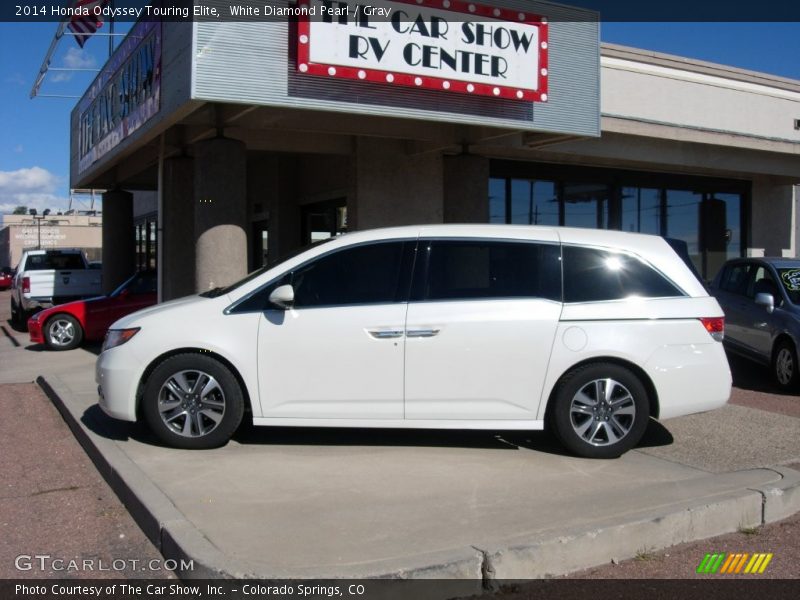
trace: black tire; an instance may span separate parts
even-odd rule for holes
[[[784,339],[777,343],[773,351],[772,370],[773,379],[779,388],[786,392],[795,391],[798,387],[798,382],[800,379],[800,368],[798,368],[798,361],[796,349],[792,342]]]
[[[73,316],[63,313],[51,316],[44,324],[42,331],[46,346],[51,350],[58,351],[70,350],[76,348],[81,344],[84,334],[81,325]]]
[[[12,297],[10,303],[11,317],[11,321],[12,325],[16,328],[20,328],[24,325],[20,309]]]
[[[229,369],[214,358],[198,354],[181,354],[168,359],[155,368],[146,383],[142,400],[143,413],[153,433],[166,444],[173,447],[187,449],[207,449],[222,446],[228,441],[240,424],[244,413],[244,397],[238,381]],[[209,385],[211,377],[217,383],[203,396],[203,388]]]
[[[649,419],[649,402],[646,389],[640,379],[630,370],[614,363],[595,363],[575,368],[566,374],[558,384],[554,394],[551,421],[557,435],[565,447],[576,455],[588,458],[616,458],[634,447],[640,440],[646,430]],[[608,381],[614,382],[610,389],[611,399],[606,396],[609,391]]]

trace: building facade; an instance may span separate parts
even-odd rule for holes
[[[75,214],[51,215],[45,216],[17,215],[3,215],[0,230],[0,266],[9,266],[13,268],[17,266],[25,250],[38,249],[81,248],[85,252],[89,261],[102,261],[102,215]]]
[[[321,16],[329,1],[301,0],[297,6],[320,9],[315,15],[264,21],[139,22],[72,112],[71,185],[104,188],[104,280],[111,289],[141,262],[142,240],[158,268],[163,300],[230,283],[267,261],[316,240],[349,230],[415,223],[468,222],[526,223],[606,228],[652,233],[684,240],[699,271],[709,279],[727,257],[761,254],[795,256],[797,235],[796,207],[800,177],[800,82],[689,59],[600,43],[597,14],[558,5],[517,0],[386,2],[394,17]],[[132,195],[125,190],[151,190],[156,199],[143,233],[135,228]],[[211,2],[224,15],[229,5]]]

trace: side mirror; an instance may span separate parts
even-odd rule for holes
[[[130,289],[126,288],[122,290],[121,290],[117,297],[123,298],[128,296],[131,294]]]
[[[288,309],[292,307],[294,300],[294,291],[292,285],[282,285],[275,289],[269,296],[269,302],[283,309]]]
[[[766,293],[757,293],[754,298],[755,304],[764,307],[769,314],[773,313],[774,309],[774,298],[772,294]]]

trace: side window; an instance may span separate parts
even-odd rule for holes
[[[768,269],[763,266],[757,266],[753,277],[747,287],[747,297],[753,299],[757,293],[767,293],[772,295],[776,304],[780,304],[781,297],[778,286]]]
[[[750,271],[751,265],[747,263],[737,263],[727,267],[719,286],[725,291],[734,294],[745,295]]]
[[[420,243],[413,295],[412,300],[464,300],[473,299],[535,297],[561,301],[560,246],[525,242],[466,241],[456,240],[435,240]],[[427,277],[422,280],[426,270],[420,268],[423,257],[427,253]]]
[[[684,295],[676,286],[658,272],[635,256],[596,249],[570,246],[563,246],[564,266],[564,302],[587,302],[623,299],[631,296],[650,297],[674,297]]]
[[[404,290],[403,281],[408,279],[409,261],[404,261],[404,242],[378,242],[333,252],[313,260],[282,276],[257,292],[234,309],[236,313],[266,310],[270,308],[268,298],[274,289],[282,285],[290,284],[294,287],[295,297],[294,308],[308,308],[329,306],[403,302],[407,300],[407,286]]]
[[[295,308],[307,307],[381,303],[389,303],[406,300],[398,297],[402,270],[403,242],[390,242],[369,244],[347,249],[324,256],[301,267],[292,273],[292,283],[295,293]]]

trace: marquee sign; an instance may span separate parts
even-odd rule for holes
[[[533,13],[489,6],[463,0],[395,0],[366,5],[354,0],[298,0],[298,72],[307,74],[432,89],[529,101],[546,101],[548,74],[548,27],[546,19]]]
[[[157,113],[160,107],[161,59],[161,26],[159,22],[140,21],[113,54],[79,103],[78,132],[79,160],[77,172],[81,173],[114,148]]]

